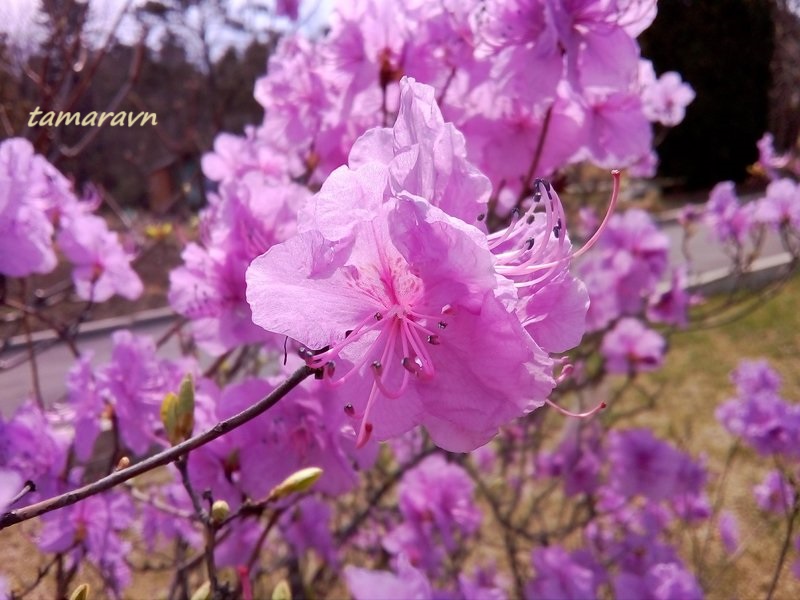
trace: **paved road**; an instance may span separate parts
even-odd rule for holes
[[[73,361],[72,356],[63,344],[55,344],[37,356],[43,397],[48,404],[62,397],[65,391],[65,376]],[[0,412],[8,417],[25,398],[30,397],[32,392],[30,364],[26,362],[19,366],[5,370],[0,369]],[[710,242],[706,231],[701,227],[690,240],[689,246],[694,262],[694,273],[707,273],[728,266],[728,259],[717,244]],[[108,361],[111,349],[110,331],[81,335],[79,342],[80,349],[94,351],[94,360],[97,365]],[[684,262],[681,249],[682,229],[676,222],[665,224],[664,229],[671,241],[671,264],[676,265]],[[170,327],[171,319],[160,318],[136,325],[132,328],[137,334],[150,335],[157,339]],[[778,237],[772,234],[766,239],[763,256],[776,256],[783,252]],[[179,357],[179,348],[174,339],[160,350],[160,354],[165,357]],[[12,361],[25,351],[24,347],[0,354],[0,363]]]

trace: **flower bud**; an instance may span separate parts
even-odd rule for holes
[[[88,584],[85,583],[80,585],[75,589],[71,595],[69,600],[88,600],[90,596],[89,597],[90,588]]]
[[[286,580],[281,580],[276,586],[273,591],[271,598],[271,600],[292,600],[292,596],[290,586]]]
[[[194,384],[191,374],[187,374],[182,381],[177,395],[171,392],[166,395],[161,405],[161,417],[168,440],[175,445],[189,438],[192,434],[194,427],[194,409],[195,401]]]
[[[306,491],[311,488],[323,473],[322,469],[315,467],[308,467],[295,472],[274,488],[270,494],[271,499],[276,500],[292,494]]]
[[[230,514],[230,508],[227,502],[223,500],[217,500],[213,502],[211,509],[211,519],[214,524],[217,525],[221,524]]]
[[[210,582],[206,581],[195,591],[191,597],[191,600],[210,600],[211,596],[211,591]]]

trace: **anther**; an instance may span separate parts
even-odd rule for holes
[[[427,342],[432,345],[438,345],[440,344],[439,337],[440,336],[434,335],[428,335],[427,338]]]
[[[556,239],[558,239],[560,235],[560,229],[558,226],[554,226],[556,227],[553,227],[553,233]]]
[[[349,403],[344,406],[344,411],[346,415],[351,417],[355,416],[355,410],[352,404],[350,403]]]
[[[417,357],[413,359],[409,357],[404,357],[401,361],[402,366],[411,373],[415,375],[419,373],[422,367],[421,360]]]
[[[541,192],[538,191],[533,195],[533,199],[535,203],[539,203],[541,201],[542,197],[542,196]]]
[[[533,248],[535,241],[533,237],[531,237],[527,239],[525,243],[526,247],[527,250],[531,250]]]
[[[328,361],[325,366],[325,372],[329,377],[333,377],[335,370],[335,365],[334,361]]]
[[[345,331],[345,338],[348,338],[353,332],[353,330],[352,329]]]
[[[383,316],[380,312],[376,312],[374,316],[375,320],[378,321],[382,320],[383,318]]]
[[[382,365],[380,361],[377,360],[372,363],[372,366],[378,374],[380,374],[382,370]]]
[[[450,304],[448,304],[443,306],[441,310],[441,314],[449,316],[454,314],[455,310]]]
[[[447,323],[443,321],[439,321],[438,323],[438,327],[441,329],[445,329],[447,327]]]
[[[479,222],[484,220],[486,218],[486,214],[484,213],[482,213],[478,215],[477,219]]]
[[[533,214],[531,214],[526,220],[528,225],[530,225],[534,223],[535,219],[535,215]]]

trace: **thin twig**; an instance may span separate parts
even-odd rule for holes
[[[97,481],[67,493],[6,513],[0,517],[0,530],[61,508],[72,505],[88,497],[101,493],[137,476],[173,462],[187,453],[212,441],[248,422],[260,415],[273,406],[315,371],[306,365],[297,370],[264,398],[231,418],[219,422],[212,428],[183,442],[129,467],[115,472]]]

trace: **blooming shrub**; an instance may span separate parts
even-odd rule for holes
[[[664,364],[670,333],[695,323],[689,264],[670,269],[670,240],[650,214],[637,208],[617,213],[623,169],[639,177],[655,170],[652,125],[676,126],[695,94],[673,71],[657,77],[635,39],[655,18],[656,1],[385,2],[362,0],[337,6],[326,34],[311,40],[296,32],[283,36],[254,92],[266,117],[241,135],[221,134],[201,165],[214,192],[200,215],[197,237],[182,248],[183,264],[170,273],[169,301],[189,339],[179,357],[163,355],[160,341],[128,331],[115,331],[108,360],[93,356],[62,330],[75,355],[64,403],[46,409],[33,398],[0,425],[0,528],[43,514],[30,538],[59,564],[56,585],[63,592],[94,571],[109,597],[124,597],[141,564],[132,549],[163,555],[175,579],[169,597],[251,598],[349,594],[357,598],[700,598],[711,584],[688,558],[679,533],[718,522],[720,544],[733,556],[740,546],[736,517],[710,501],[708,462],[653,431],[633,424],[609,392],[608,382],[632,385]],[[126,246],[99,215],[95,198],[79,200],[69,181],[20,137],[0,142],[0,274],[9,282],[54,270],[60,256],[73,265],[74,292],[90,306],[116,295],[133,298],[143,291]],[[798,511],[798,406],[779,398],[779,377],[764,363],[743,363],[734,376],[738,397],[718,407],[718,419],[733,436],[779,465],[753,491],[766,518],[786,518],[786,543],[771,583],[773,593],[790,547]],[[718,183],[705,207],[681,215],[687,236],[701,224],[726,251],[738,276],[748,272],[767,229],[779,235],[795,267],[799,254],[798,188],[787,157],[778,157],[766,137],[760,144],[762,170],[772,178],[763,198],[742,204],[732,182]],[[587,163],[611,170],[607,212],[594,220],[578,246],[563,198],[570,166]],[[13,299],[3,286],[3,304],[30,317],[37,309]],[[296,20],[298,2],[279,2],[278,14]],[[545,405],[571,417],[552,427]],[[8,596],[24,597],[25,584],[14,579]],[[158,477],[127,480],[164,465]]]

